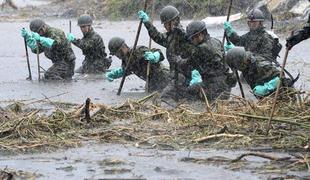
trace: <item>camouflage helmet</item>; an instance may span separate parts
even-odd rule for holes
[[[38,33],[45,24],[45,22],[43,20],[39,19],[35,19],[31,21],[30,24],[30,30],[34,32],[37,32]]]
[[[264,21],[265,19],[265,17],[262,11],[258,9],[252,9],[248,14],[248,20],[251,21]]]
[[[246,57],[246,52],[244,47],[240,47],[236,46],[236,47],[231,49],[227,51],[226,57],[226,61],[229,66],[233,69],[236,69],[241,71],[245,69],[246,67],[245,61]]]
[[[174,19],[179,16],[179,12],[175,7],[171,6],[166,6],[161,10],[160,15],[161,23],[163,24],[168,22]]]
[[[83,26],[92,25],[93,22],[91,17],[87,14],[85,14],[81,15],[78,19],[78,26]]]
[[[202,21],[192,21],[191,24],[190,22],[186,28],[186,35],[188,39],[190,39],[194,36],[203,31],[206,30],[206,26],[204,22]]]
[[[111,55],[115,55],[115,54],[125,42],[124,39],[118,37],[115,37],[111,38],[108,44],[108,47]]]

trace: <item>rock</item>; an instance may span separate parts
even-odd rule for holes
[[[302,0],[298,2],[290,11],[292,13],[305,16],[308,17],[307,15],[309,14],[310,10],[310,2],[309,4],[308,0]]]

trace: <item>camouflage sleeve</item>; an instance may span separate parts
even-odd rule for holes
[[[260,83],[258,84],[262,84],[269,81],[275,77],[280,75],[280,71],[270,62],[266,61],[263,60],[258,58],[255,62],[256,67],[258,75],[259,78],[255,81],[258,82]]]
[[[236,46],[243,46],[242,41],[243,37],[238,35],[235,31],[230,37],[227,38]]]
[[[65,33],[60,30],[55,30],[57,29],[53,30],[51,33],[51,37],[50,38],[54,40],[53,46],[64,47],[67,45],[67,39]]]
[[[104,43],[100,43],[102,42],[102,40],[100,41],[100,38],[93,38],[91,39],[77,39],[71,42],[73,43],[73,44],[84,51],[89,51],[93,49],[94,47],[97,48],[99,47],[97,46],[101,46],[103,45],[100,45]],[[103,48],[105,48],[104,46]]]
[[[151,38],[153,40],[158,44],[164,47],[167,47],[168,46],[167,35],[168,34],[162,33],[161,33],[157,30],[155,26],[149,22],[147,22],[146,21],[145,26],[148,31],[149,35]]]
[[[38,48],[39,50],[39,54],[43,52],[44,52],[44,47],[39,43],[36,44],[40,47]],[[37,54],[37,48],[35,49],[31,50],[33,49],[30,50],[35,54]]]

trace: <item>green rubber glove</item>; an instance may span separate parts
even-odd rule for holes
[[[145,11],[140,10],[138,13],[138,15],[140,19],[140,21],[141,19],[143,23],[149,22],[149,18],[147,14],[148,13],[143,12]]]
[[[75,39],[74,35],[71,33],[67,33],[67,40],[70,42],[74,41]]]
[[[106,78],[111,82],[115,79],[119,78],[123,76],[124,72],[123,68],[117,68],[119,69],[115,69],[107,73],[106,74]]]
[[[40,36],[38,33],[34,32],[32,32],[32,37],[36,40],[44,47],[51,48],[54,42],[54,41],[53,39]]]
[[[26,41],[27,46],[32,50],[35,50],[37,48],[37,44],[35,39],[31,37],[32,38],[28,38]]]
[[[255,95],[260,96],[264,96],[269,94],[274,91],[277,87],[278,82],[280,81],[279,77],[276,77],[271,80],[265,83],[263,84],[265,85],[258,85],[254,87],[253,91]]]
[[[196,70],[194,70],[191,72],[191,76],[192,78],[190,82],[190,86],[197,84],[202,82],[202,78],[199,72],[195,69]]]
[[[146,61],[150,61],[151,63],[155,63],[159,62],[160,58],[160,53],[156,51],[156,52],[147,51],[144,53],[144,57]]]
[[[36,40],[32,37],[32,33],[23,28],[21,31],[22,38],[23,36],[26,41],[27,46],[32,50],[35,50],[37,48],[36,44]]]
[[[27,31],[24,27],[21,31],[21,36],[25,38],[26,40],[32,37],[32,33],[29,31]]]
[[[235,48],[234,44],[230,42],[227,43],[226,42],[224,47],[226,52],[231,49]]]
[[[225,30],[228,37],[230,37],[235,31],[232,26],[230,22],[226,21],[224,23],[224,30]]]

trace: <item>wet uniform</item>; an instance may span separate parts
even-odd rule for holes
[[[81,67],[76,71],[79,73],[103,73],[107,69],[110,67],[112,61],[111,58],[107,58],[107,53],[106,55],[104,43],[100,35],[98,34],[91,27],[91,31],[84,35],[85,36],[81,39],[76,39],[71,42],[76,46],[80,48],[85,56],[85,58],[83,62]]]
[[[190,46],[193,48],[187,48],[190,54],[189,64],[195,69],[198,70],[202,77],[202,82],[201,86],[202,86],[209,100],[212,101],[219,97],[222,93],[221,99],[228,99],[231,91],[231,87],[235,86],[236,82],[232,73],[229,73],[229,67],[223,61],[223,52],[221,42],[217,39],[207,35],[201,44],[194,46]]]
[[[181,46],[185,40],[185,32],[183,28],[180,25],[176,28],[175,29],[179,31],[173,31],[164,33],[160,33],[156,28],[154,25],[149,22],[145,22],[147,23],[144,23],[146,28],[147,28],[149,35],[156,43],[166,48],[166,56],[169,63],[170,71],[174,71],[177,59],[176,55],[180,55],[182,48]]]
[[[237,46],[241,46],[245,48],[245,50],[251,52],[254,56],[255,57],[259,57],[261,61],[262,60],[266,60],[270,62],[275,62],[276,58],[273,54],[272,49],[273,51],[273,37],[266,31],[264,27],[260,28],[249,32],[241,36],[234,32],[229,38],[229,39],[233,44]]]
[[[75,60],[76,58],[72,49],[66,37],[64,32],[60,30],[46,25],[47,28],[44,37],[50,38],[54,40],[54,42],[51,48],[43,47],[40,43],[39,46],[39,53],[40,53],[44,52],[45,56],[52,61],[53,65],[44,73],[44,78],[48,80],[54,80],[71,79],[74,74]],[[34,49],[32,53],[36,53],[36,49]]]
[[[153,49],[149,50],[147,47],[143,46],[138,46],[134,52],[133,52],[129,67],[128,67],[126,76],[127,75],[134,74],[136,75],[143,80],[146,81],[147,77],[147,67],[148,61],[146,61],[144,57],[144,53],[147,51],[153,51],[151,52],[159,51],[160,53],[160,59],[158,63],[151,63],[150,70],[150,74],[149,87],[151,91],[161,91],[167,84],[169,80],[169,70],[163,67],[163,66],[160,62],[164,60],[164,56],[163,55],[159,49]],[[127,56],[122,58],[122,68],[125,69],[131,53],[132,49],[131,49],[128,54]]]

